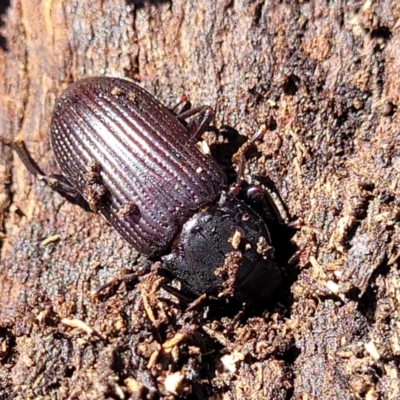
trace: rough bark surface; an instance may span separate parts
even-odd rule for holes
[[[399,217],[400,138],[398,108],[400,97],[400,6],[398,1],[298,2],[259,1],[53,0],[14,0],[0,2],[0,136],[0,259],[0,399],[138,399],[142,398],[239,399],[400,399],[400,234]],[[185,304],[159,289],[160,277],[149,267],[138,271],[139,256],[100,217],[72,204],[31,176],[6,143],[20,136],[45,172],[59,172],[48,142],[50,116],[57,96],[72,82],[86,76],[104,74],[134,78],[166,104],[171,104],[184,92],[194,104],[208,104],[216,108],[215,131],[207,136],[218,162],[229,168],[231,154],[263,123],[268,123],[269,131],[248,156],[248,176],[267,177],[284,202],[292,221],[296,221],[296,230],[278,230],[275,245],[285,279],[277,294],[259,310],[209,303],[187,312]],[[138,272],[138,281],[116,285],[95,299],[92,292],[126,271]],[[287,260],[297,252],[292,263]]]

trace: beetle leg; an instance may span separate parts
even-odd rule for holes
[[[80,204],[84,209],[90,209],[86,201],[81,195],[68,181],[64,176],[55,174],[51,175],[46,175],[41,169],[35,161],[34,161],[26,147],[25,142],[21,139],[17,138],[14,142],[12,146],[27,169],[33,175],[38,179],[43,181],[50,187],[59,193],[68,200],[76,204]]]
[[[186,95],[184,94],[182,94],[179,98],[174,106],[167,108],[176,116],[178,116],[191,108],[191,104]]]
[[[46,177],[45,173],[44,173],[33,159],[27,149],[23,140],[19,138],[15,139],[13,147],[20,159],[23,163],[30,173],[36,177]]]
[[[281,223],[287,224],[289,221],[289,217],[282,201],[276,192],[263,185],[261,186],[253,185],[246,188],[244,191],[246,198],[255,203],[266,203],[265,206],[268,206],[268,210],[272,210],[272,215],[268,215],[269,219],[273,217]],[[240,193],[243,193],[242,184],[245,179],[245,167],[246,161],[245,156],[250,147],[266,133],[267,129],[266,125],[262,124],[256,133],[239,148],[238,152],[233,155],[233,160],[238,164],[237,181],[230,186],[229,191],[232,195],[236,196]]]
[[[254,143],[258,140],[263,137],[267,130],[266,125],[264,124],[260,126],[258,131],[239,148],[238,152],[233,155],[233,161],[236,161],[238,165],[237,183],[244,181],[245,163],[246,162],[245,158],[245,154]]]
[[[210,125],[214,117],[214,113],[213,109],[209,106],[200,106],[198,107],[192,108],[177,115],[176,116],[179,120],[183,120],[185,123],[189,131],[195,139],[199,139],[201,136],[207,129]]]
[[[245,155],[251,146],[265,134],[267,129],[265,124],[263,124],[256,133],[241,146],[237,152],[233,155],[232,160],[234,162],[238,165],[238,169],[236,182],[232,184],[229,188],[229,193],[236,196],[242,191],[242,184],[245,179],[245,168],[246,162]]]
[[[119,276],[115,277],[110,281],[106,283],[95,289],[95,290],[91,295],[92,298],[95,299],[99,298],[102,293],[106,290],[114,289],[118,286],[123,282],[132,282],[137,280],[139,276],[135,273],[128,273],[130,274],[126,274]]]
[[[190,295],[185,294],[184,292],[170,285],[166,282],[165,281],[161,283],[162,290],[163,288],[165,291],[179,299],[179,300],[189,304],[190,306],[193,302],[193,297]]]
[[[176,105],[169,110],[184,124],[195,139],[199,139],[203,133],[207,130],[213,119],[214,115],[213,109],[209,106],[200,106],[191,108],[191,103],[188,99],[186,95],[183,94],[178,100]]]
[[[272,213],[271,217],[277,221],[282,224],[289,224],[289,216],[283,202],[277,193],[270,189],[264,185],[261,186],[257,185],[253,185],[244,189],[245,195],[246,198],[255,203],[265,204]]]

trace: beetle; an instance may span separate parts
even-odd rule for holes
[[[68,198],[83,201],[88,208],[104,217],[136,250],[151,259],[161,259],[163,268],[181,281],[183,288],[196,295],[207,294],[214,298],[233,295],[239,298],[267,298],[280,283],[281,273],[275,261],[267,221],[250,205],[238,198],[238,185],[228,187],[225,174],[213,158],[203,153],[197,144],[197,138],[211,122],[213,115],[211,107],[195,109],[185,116],[196,114],[197,121],[187,126],[179,118],[136,83],[130,80],[110,77],[89,77],[71,84],[57,100],[51,119],[50,143],[62,175],[45,175],[32,159],[22,142],[16,142],[17,152],[29,171]]]

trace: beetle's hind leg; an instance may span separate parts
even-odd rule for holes
[[[59,193],[69,201],[75,204],[78,204],[84,208],[90,210],[89,205],[79,192],[72,186],[64,176],[55,174],[47,175],[43,172],[36,162],[34,161],[26,147],[25,142],[21,139],[17,138],[12,144],[13,149],[15,150],[20,159],[31,174],[35,176],[36,178],[45,182],[50,187]]]

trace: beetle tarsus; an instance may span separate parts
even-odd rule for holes
[[[40,180],[44,182],[51,188],[56,191],[69,201],[75,204],[79,204],[86,210],[90,209],[86,201],[78,191],[68,182],[64,176],[60,175],[46,175],[41,169],[35,161],[34,161],[26,147],[25,143],[22,139],[18,138],[13,142],[13,148],[29,172]]]
[[[44,173],[33,159],[30,154],[26,147],[25,143],[22,139],[18,138],[13,142],[13,147],[21,160],[30,173],[36,177],[39,177],[46,178],[46,174]]]

